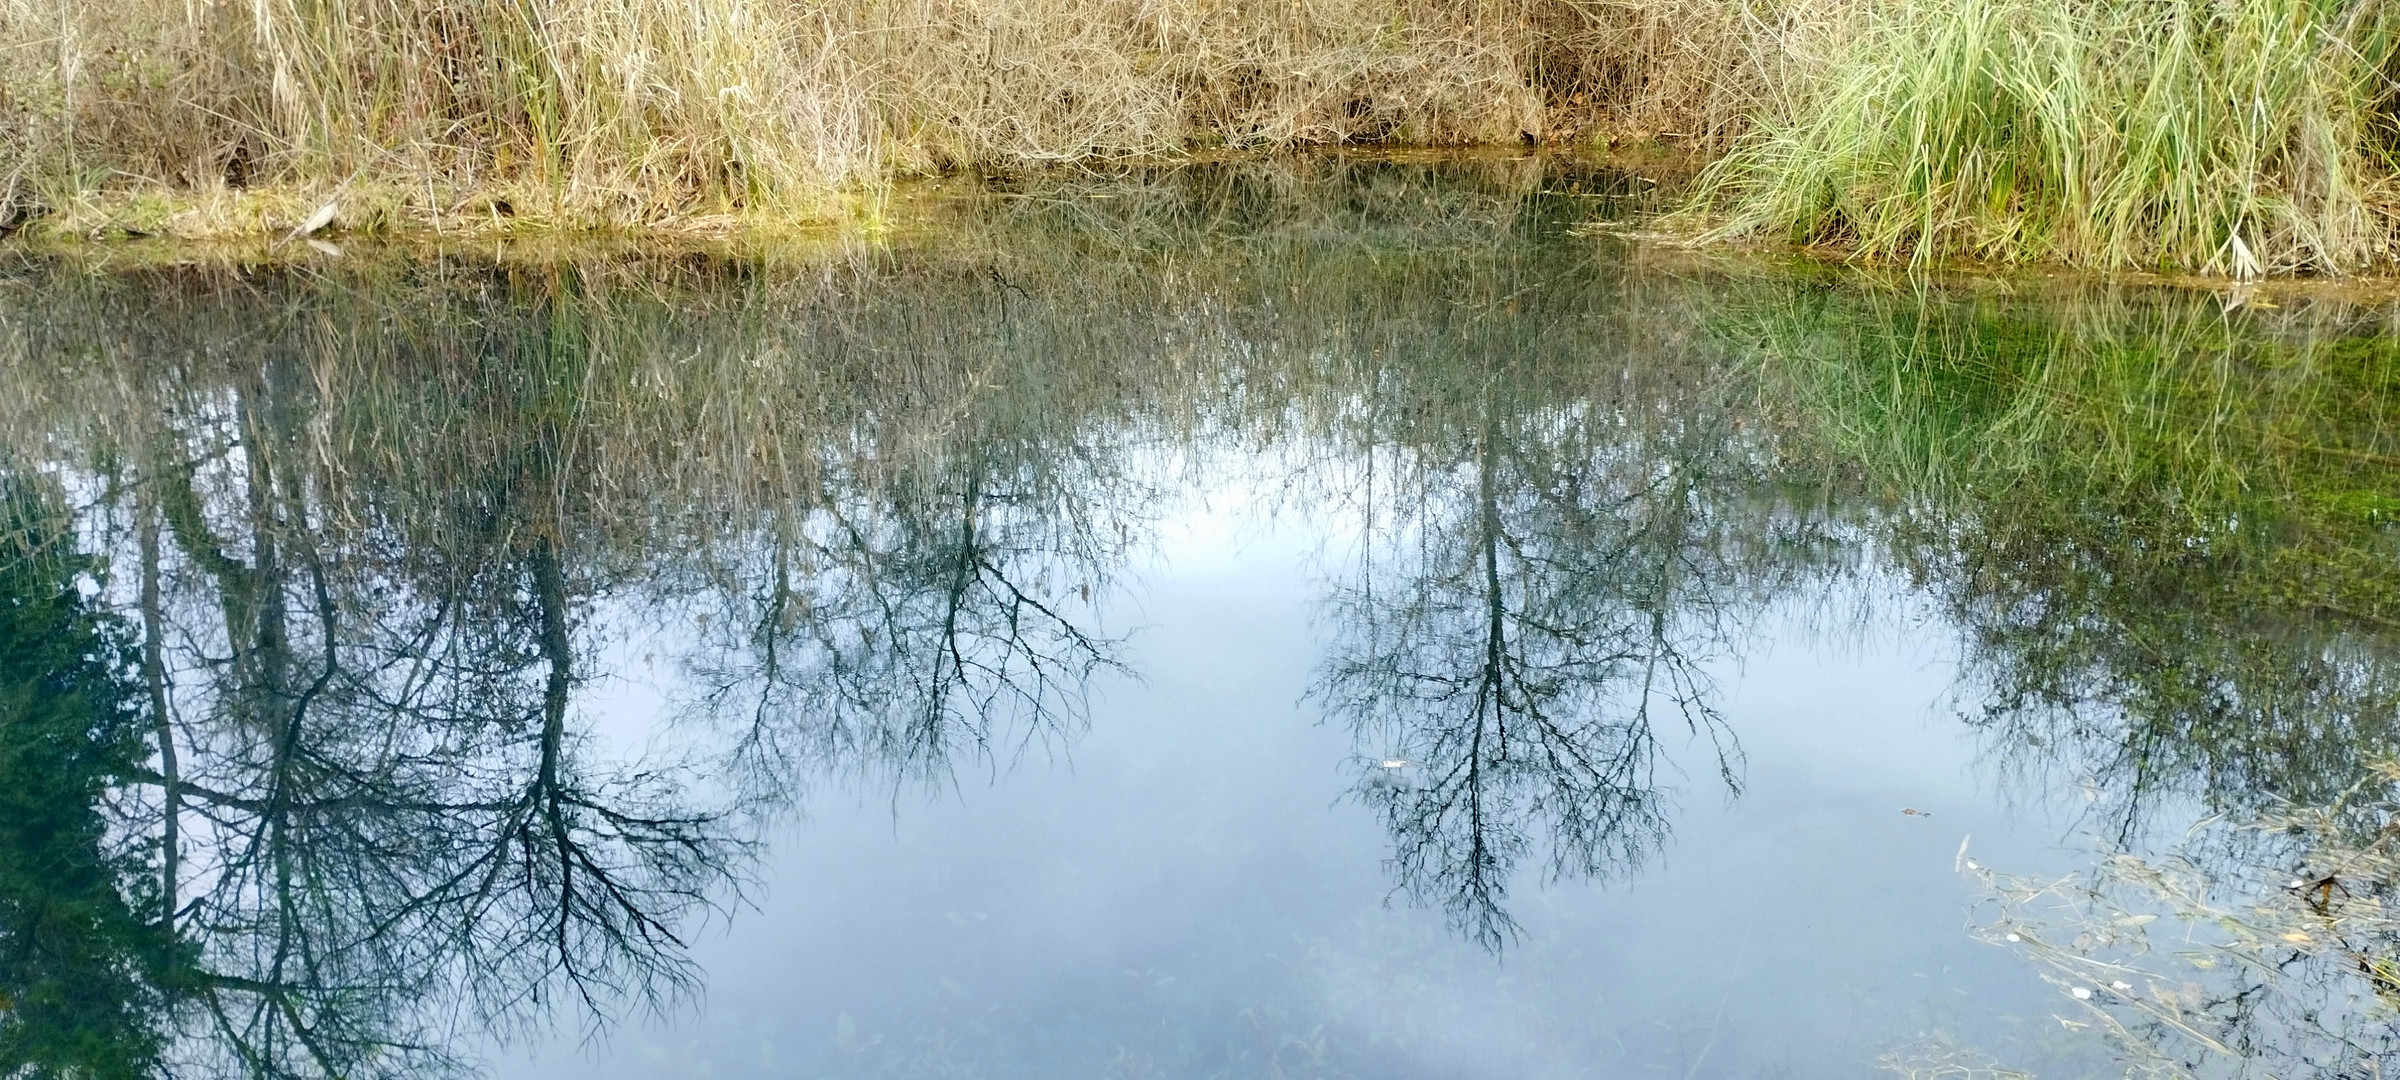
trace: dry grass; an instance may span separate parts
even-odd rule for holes
[[[292,229],[334,199],[337,230],[575,228],[706,231],[714,221],[876,220],[888,179],[922,173],[1345,143],[1663,145],[1721,160],[1700,202],[1716,235],[1768,235],[1916,262],[1960,256],[2228,274],[2354,270],[2391,262],[2400,207],[2393,94],[2400,29],[2370,0],[960,0],[0,0],[0,234],[39,217],[52,235],[253,236]]]
[[[173,203],[191,233],[288,229],[333,195],[347,200],[338,227],[519,216],[552,224],[651,226],[661,220],[720,215],[822,216],[895,173],[1169,154],[1207,146],[1261,148],[1362,141],[1450,144],[1658,133],[1688,144],[1727,137],[1761,87],[1734,58],[1751,31],[1745,0],[1285,0],[1262,4],[1215,0],[289,0],[0,0],[0,220],[53,210],[83,226],[143,215],[142,199]]]

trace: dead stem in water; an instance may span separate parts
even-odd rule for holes
[[[2015,950],[2036,965],[2074,1011],[2060,1021],[2102,1035],[2133,1076],[2312,1075],[2337,1063],[2366,1070],[2342,1075],[2381,1075],[2400,1060],[2400,1034],[2390,1022],[2400,999],[2400,825],[2392,795],[2400,767],[2387,762],[2329,806],[2280,808],[2239,823],[2206,821],[2180,849],[2154,858],[2119,853],[2088,874],[2046,881],[1997,873],[1961,855],[1960,869],[1980,888],[1992,916],[1973,927],[1979,939]]]

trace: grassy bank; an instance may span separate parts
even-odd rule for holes
[[[1839,20],[1840,34],[1795,37],[1784,97],[1703,185],[1703,200],[1725,211],[1718,234],[1766,234],[1919,262],[1950,255],[2002,261],[2049,260],[2097,267],[2194,270],[2248,278],[2271,272],[2358,270],[2390,262],[2395,201],[2395,12],[2373,0],[1898,0],[1870,5]]]
[[[2379,0],[1429,0],[824,0],[261,0],[242,4],[0,0],[0,229],[72,239],[157,234],[194,238],[285,234],[322,216],[334,231],[592,229],[703,231],[878,217],[895,177],[1336,144],[1643,146],[1715,163],[1694,192],[1686,226],[1718,238],[1796,241],[1878,259],[2035,261],[2237,275],[2372,270],[2391,265],[2400,203],[2392,82],[2396,22]]]

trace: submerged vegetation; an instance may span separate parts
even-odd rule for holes
[[[2050,785],[2095,784],[2094,826],[2116,841],[2137,839],[2160,803],[2195,798],[2222,812],[2254,812],[2276,799],[2327,801],[2378,758],[2400,752],[2400,589],[2391,491],[2400,485],[2392,412],[2400,406],[2400,352],[2390,345],[2387,310],[2328,303],[2226,313],[2214,300],[2164,289],[2021,295],[1901,290],[1832,298],[1808,292],[1764,305],[1739,325],[1760,344],[1769,394],[1796,405],[1815,443],[1858,470],[1857,481],[1884,501],[1882,535],[1909,578],[1922,582],[1964,639],[1963,719],[1983,729],[2004,762]]]
[[[2157,855],[2115,854],[2086,873],[2044,880],[1996,872],[1961,857],[1960,869],[1983,896],[1977,936],[2021,955],[2073,1004],[2062,1020],[2100,1035],[2128,1077],[2184,1080],[2246,1076],[2381,1076],[2400,1063],[2400,1035],[2390,1021],[2400,993],[2400,856],[2395,850],[2393,787],[2400,773],[2388,759],[2356,774],[2357,781],[2329,802],[2281,805],[2267,812],[2205,822],[2181,845]]]
[[[0,4],[0,228],[59,236],[263,236],[311,225],[346,230],[583,228],[706,229],[877,215],[893,178],[916,174],[1329,144],[1651,146],[1713,165],[1693,204],[1715,235],[1783,237],[1884,258],[1970,257],[2246,275],[2367,270],[2390,262],[2398,200],[2394,17],[2381,0],[1324,0],[1270,6],[1203,0],[992,0],[986,3],[740,0],[261,0],[255,3],[8,1]]]

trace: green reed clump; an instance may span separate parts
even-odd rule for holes
[[[2354,269],[2390,256],[2393,158],[2390,68],[2395,59],[2395,21],[2388,5],[2370,0],[1898,0],[1831,21],[1817,40],[1795,39],[1785,100],[1704,179],[1700,199],[1724,212],[1717,235],[1783,235],[1800,242],[1841,244],[1871,258],[2050,260],[2104,267],[2189,269],[2242,277],[2277,271]]]

